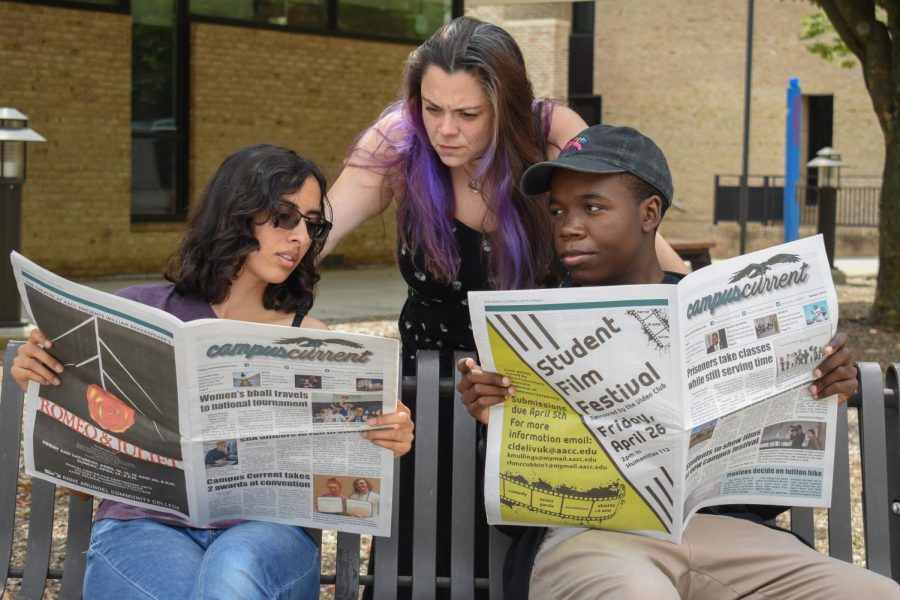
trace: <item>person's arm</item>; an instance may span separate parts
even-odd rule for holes
[[[320,320],[314,317],[308,315],[303,318],[300,327],[305,328],[325,330],[330,330],[327,324]]]
[[[826,357],[812,373],[816,379],[809,388],[811,396],[815,399],[822,399],[837,393],[839,404],[843,404],[858,389],[857,373],[853,352],[847,345],[849,339],[846,333],[838,332],[822,350]]]
[[[586,122],[570,108],[556,105],[553,111],[547,146],[547,158],[552,160],[557,157],[562,148],[569,140],[588,127]],[[656,234],[656,249],[658,261],[663,270],[678,273],[685,273],[689,271],[684,262],[659,233]]]
[[[375,165],[380,160],[385,159],[388,148],[382,132],[387,132],[392,120],[389,116],[375,125],[362,135],[349,155],[344,168],[326,194],[333,209],[332,219],[333,227],[318,258],[320,260],[329,254],[343,238],[367,220],[383,212],[390,203],[393,195],[385,185],[385,169]],[[373,166],[354,166],[359,164],[371,165]]]

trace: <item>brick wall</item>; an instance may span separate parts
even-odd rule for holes
[[[129,261],[131,231],[128,210],[130,171],[130,16],[0,2],[0,105],[16,107],[30,117],[29,124],[49,141],[28,145],[28,179],[23,188],[22,252],[51,269],[70,274],[132,271]]]
[[[720,242],[716,254],[726,256],[736,253],[732,227],[712,225],[714,174],[740,174],[741,166],[746,29],[746,4],[711,0],[682,0],[674,2],[598,0],[597,4],[595,86],[603,97],[604,122],[633,125],[655,139],[667,154],[673,172],[677,201],[683,210],[669,210],[663,225],[663,235],[674,237],[711,237]],[[834,94],[834,146],[840,150],[845,161],[853,165],[845,173],[880,174],[883,161],[883,140],[857,65],[851,71],[834,66],[809,53],[799,38],[801,19],[817,10],[807,2],[756,1],[755,6],[749,169],[750,174],[784,174],[785,89],[791,77],[798,77],[804,94]],[[767,246],[781,239],[781,225],[774,225],[749,238],[748,249]],[[874,245],[866,247],[863,240],[877,238],[869,233],[848,247],[867,254],[877,253]]]
[[[29,145],[28,181],[23,189],[22,253],[67,277],[159,272],[183,231],[182,223],[130,223],[131,142],[130,138],[131,66],[131,17],[127,15],[0,1],[0,106],[14,106],[30,117],[30,125],[48,139],[48,143]],[[332,181],[350,141],[396,96],[405,59],[414,46],[229,26],[192,24],[190,198],[195,199],[212,173],[229,153],[252,142],[282,143],[314,159]],[[344,241],[336,251],[349,264],[392,261],[394,224],[391,210],[382,219],[374,219]]]
[[[401,82],[406,57],[415,46],[196,23],[192,30],[192,88],[191,167],[192,197],[197,197],[204,184],[225,157],[235,149],[251,143],[266,142],[285,145],[317,162],[332,183],[349,144],[395,98]],[[389,209],[383,217],[371,220],[343,241],[334,251],[335,258],[348,266],[363,263],[389,263],[393,261],[395,226],[393,210]]]
[[[130,223],[130,16],[0,1],[0,106],[14,106],[29,115],[32,124],[49,142],[29,145],[29,178],[23,192],[23,252],[49,268],[71,276],[158,272],[181,234],[182,224]],[[662,229],[666,237],[716,238],[719,257],[735,253],[733,229],[729,225],[712,226],[713,175],[740,172],[746,6],[714,0],[673,0],[597,1],[595,91],[603,95],[604,121],[635,125],[658,141],[670,158],[680,207],[669,212]],[[242,145],[263,141],[284,144],[314,158],[332,181],[349,142],[396,94],[410,45],[406,45],[199,23],[192,25],[190,195],[194,199],[223,158]],[[843,70],[808,53],[798,38],[801,18],[815,10],[806,3],[760,0],[756,3],[750,173],[779,174],[784,170],[784,90],[790,77],[799,77],[805,94],[834,94],[834,145],[850,165],[845,174],[879,174],[883,158],[882,138],[858,68]],[[538,96],[566,97],[569,3],[504,7],[481,7],[468,12],[506,27],[520,43]],[[346,239],[334,252],[343,265],[393,261],[394,219],[390,210]],[[781,227],[750,227],[750,248],[771,244]],[[854,237],[847,249],[873,255],[876,238],[869,230]]]

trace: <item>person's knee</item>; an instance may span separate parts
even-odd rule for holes
[[[203,598],[228,597],[257,598],[317,598],[319,575],[319,553],[317,547],[302,529],[283,525],[259,523],[248,524],[239,526],[243,530],[225,533],[212,544],[207,552],[198,582],[197,597]]]
[[[531,580],[531,591],[529,595],[532,600],[542,600],[548,597],[573,600],[591,599],[604,600],[645,600],[649,598],[661,600],[671,599],[678,600],[679,596],[676,586],[662,571],[645,561],[607,561],[602,562],[602,567],[586,564],[582,567],[562,572],[558,570],[535,570]]]

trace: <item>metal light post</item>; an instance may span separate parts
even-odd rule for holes
[[[819,150],[816,157],[807,163],[807,167],[818,169],[818,232],[823,235],[826,251],[831,269],[834,270],[836,220],[837,192],[840,186],[840,168],[846,165],[841,160],[841,155],[831,147],[826,147]]]
[[[26,177],[26,142],[45,142],[45,138],[27,126],[27,117],[16,109],[8,107],[0,107],[0,327],[18,327],[24,325],[20,317],[20,299],[8,256],[12,250],[18,250],[20,245],[21,213],[21,189]]]

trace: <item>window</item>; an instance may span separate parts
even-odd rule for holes
[[[184,166],[181,157],[186,156],[185,128],[179,107],[181,72],[178,0],[144,0],[132,4],[132,174],[131,197],[132,219],[139,221],[180,219],[186,212],[186,187],[182,173]]]
[[[328,21],[328,11],[327,0],[191,0],[190,7],[191,15],[248,21],[273,25],[284,25],[325,29]]]
[[[450,20],[451,2],[442,0],[337,0],[337,30],[359,34],[418,41],[426,39],[436,29]]]
[[[190,15],[225,22],[242,23],[313,30],[406,41],[422,41],[451,18],[452,0],[190,0]]]

